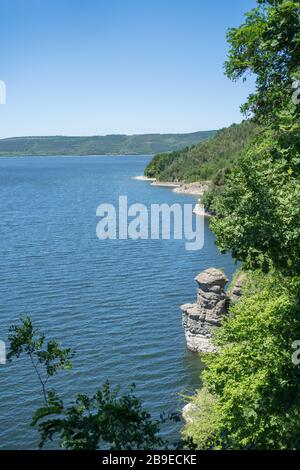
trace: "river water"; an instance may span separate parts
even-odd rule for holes
[[[1,208],[0,231],[0,340],[6,340],[9,326],[17,322],[20,315],[28,314],[49,338],[59,339],[63,346],[76,349],[73,371],[60,373],[52,383],[65,399],[71,399],[78,391],[92,394],[107,379],[113,384],[120,384],[125,392],[133,381],[146,408],[155,416],[161,413],[179,410],[182,406],[181,394],[190,392],[200,384],[201,363],[197,355],[187,351],[181,321],[180,305],[194,300],[196,294],[194,276],[207,267],[223,268],[230,278],[236,268],[230,255],[220,255],[215,245],[215,240],[206,220],[204,248],[199,251],[185,251],[185,240],[112,240],[100,241],[96,236],[96,207],[103,202],[118,205],[118,195],[127,195],[129,204],[139,202],[148,206],[152,203],[196,203],[195,197],[177,194],[166,188],[152,186],[147,182],[135,180],[133,176],[142,175],[150,156],[57,157],[0,158],[0,194]],[[37,447],[38,433],[28,425],[34,410],[42,404],[39,384],[26,360],[20,359],[0,367],[0,448],[5,449],[28,449]],[[178,437],[180,425],[168,424],[162,432],[171,438]]]

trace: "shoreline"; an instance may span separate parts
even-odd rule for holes
[[[198,182],[189,183],[177,182],[171,182],[167,181],[165,182],[157,181],[157,179],[148,177],[142,175],[138,176],[132,178],[136,180],[150,182],[151,186],[164,187],[171,189],[175,192],[179,194],[184,194],[198,197],[198,202],[193,210],[194,214],[201,216],[211,217],[211,214],[206,212],[203,205],[201,203],[199,198],[207,191],[209,187],[209,183],[205,182],[202,183]]]
[[[156,180],[151,183],[151,186],[165,187],[169,188],[173,188],[174,192],[177,188],[177,191],[180,187],[180,185],[179,183],[171,182],[166,182],[156,181]]]

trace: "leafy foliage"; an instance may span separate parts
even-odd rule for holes
[[[186,423],[182,431],[183,437],[187,439],[191,436],[193,436],[193,442],[197,449],[213,449],[217,438],[221,423],[221,419],[217,407],[217,401],[214,395],[208,391],[207,387],[202,387],[190,400],[189,410],[186,413]]]
[[[206,358],[207,367],[203,374],[204,388],[193,400],[195,408],[190,411],[191,420],[186,426],[184,435],[191,435],[198,448],[231,449],[291,449],[300,447],[300,409],[299,405],[300,387],[300,370],[292,361],[292,342],[300,337],[300,280],[289,281],[273,273],[268,275],[256,274],[251,276],[241,301],[231,307],[230,316],[216,335],[215,341],[219,348],[219,353]]]
[[[206,142],[202,142],[192,147],[183,149],[183,150],[166,154],[166,153],[156,155],[145,169],[145,176],[154,177],[162,181],[184,181],[191,182],[216,178],[219,173],[225,172],[237,159],[244,148],[252,139],[258,131],[257,127],[250,121],[246,121],[237,125],[235,124],[227,128],[220,130],[213,138]]]
[[[277,126],[281,118],[281,113],[287,110],[293,115],[295,120],[300,118],[300,107],[292,103],[292,85],[295,78],[299,78],[300,68],[299,64],[300,50],[300,2],[288,0],[258,0],[258,7],[246,14],[245,21],[241,26],[229,30],[227,37],[231,47],[225,69],[227,76],[233,80],[237,80],[242,77],[246,79],[249,74],[254,74],[256,78],[256,90],[249,97],[247,102],[242,107],[242,111],[247,115],[253,115],[255,119],[263,125]]]
[[[60,447],[71,450],[93,450],[101,448],[119,450],[169,448],[181,448],[185,447],[194,448],[191,438],[171,444],[160,436],[161,425],[168,420],[175,422],[180,420],[179,414],[174,413],[167,416],[162,415],[159,419],[153,420],[148,412],[144,409],[140,400],[134,395],[135,388],[133,384],[128,394],[120,395],[120,388],[113,389],[107,381],[91,398],[79,392],[74,401],[66,405],[54,389],[47,390],[48,379],[54,376],[60,369],[71,368],[71,359],[73,352],[69,349],[62,349],[56,341],[51,340],[47,342],[44,335],[37,329],[33,325],[30,317],[23,317],[20,325],[13,325],[10,329],[9,339],[10,343],[9,359],[18,358],[24,354],[30,358],[32,366],[40,381],[42,388],[45,404],[34,413],[31,425],[39,430],[40,436],[40,448],[50,441],[59,442]]]
[[[222,195],[227,176],[231,173],[231,168],[223,168],[217,172],[210,184],[209,188],[205,192],[201,198],[201,203],[203,204],[206,211],[211,214],[216,214],[216,207],[215,205],[216,199]]]
[[[42,387],[45,402],[47,403],[46,385],[50,377],[54,376],[60,369],[72,369],[72,360],[73,353],[70,348],[62,349],[56,341],[52,340],[46,342],[45,337],[39,330],[34,327],[30,318],[27,316],[21,319],[21,325],[11,325],[10,330],[9,338],[10,344],[10,350],[7,356],[7,360],[11,361],[13,357],[19,358],[22,354],[26,354],[29,358],[40,382]]]
[[[256,76],[256,89],[243,107],[244,111],[253,115],[255,120],[263,125],[264,129],[244,152],[236,166],[226,175],[225,184],[217,194],[215,185],[207,196],[207,205],[211,206],[216,214],[211,225],[217,236],[217,243],[222,251],[230,250],[234,257],[242,261],[244,267],[255,271],[248,275],[248,285],[243,287],[243,299],[231,306],[229,314],[213,340],[219,349],[217,354],[206,357],[207,368],[203,375],[204,389],[194,397],[189,421],[183,434],[192,436],[198,448],[229,449],[300,449],[300,368],[292,362],[293,342],[300,339],[300,135],[299,108],[292,101],[292,81],[299,73],[300,41],[300,2],[285,0],[258,0],[258,7],[246,15],[245,23],[238,28],[230,30],[228,36],[231,48],[226,66],[227,75],[234,80],[253,72]],[[209,399],[211,407],[205,406]]]
[[[57,396],[53,391],[49,393],[48,405],[36,411],[31,425],[37,426],[41,436],[40,447],[43,447],[46,442],[58,436],[62,447],[71,450],[78,450],[83,449],[94,450],[103,446],[112,450],[150,449],[161,448],[166,448],[168,444],[163,438],[159,437],[160,425],[166,421],[163,416],[158,420],[152,420],[150,414],[144,410],[140,401],[134,394],[135,387],[133,385],[129,394],[118,396],[119,388],[112,389],[108,383],[98,390],[95,395],[91,398],[83,394],[78,394],[74,403],[67,406]],[[174,414],[171,419],[179,419]]]
[[[299,126],[295,125],[287,130],[275,131],[268,131],[256,141],[240,160],[239,166],[235,168],[227,178],[227,183],[220,197],[214,202],[217,215],[212,223],[212,227],[217,236],[217,243],[222,251],[230,250],[235,258],[244,262],[245,266],[250,269],[261,268],[267,272],[272,265],[289,275],[300,274],[300,140]]]
[[[300,271],[300,227],[299,222],[300,200],[300,106],[292,103],[292,81],[299,71],[300,33],[300,2],[281,0],[277,1],[259,1],[259,6],[246,15],[246,21],[238,28],[230,29],[228,36],[231,48],[226,66],[226,71],[229,77],[235,80],[249,73],[256,73],[256,90],[250,97],[244,108],[252,112],[256,120],[268,125],[244,155],[229,176],[227,183],[220,193],[215,190],[206,196],[206,206],[212,207],[217,216],[213,222],[212,227],[217,236],[217,243],[222,251],[230,250],[234,257],[242,261],[246,267],[251,269],[260,268],[267,272],[273,265],[287,275],[298,275]]]

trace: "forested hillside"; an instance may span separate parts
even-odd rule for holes
[[[183,435],[191,437],[199,449],[291,449],[300,449],[300,351],[299,347],[300,329],[300,142],[300,70],[299,66],[300,48],[300,2],[283,0],[257,0],[257,7],[247,14],[242,25],[228,31],[229,53],[225,68],[227,76],[234,81],[254,74],[256,83],[255,89],[241,108],[263,128],[226,177],[222,191],[214,199],[215,214],[210,225],[216,236],[216,242],[222,253],[231,252],[234,258],[241,262],[247,281],[240,300],[229,307],[229,314],[214,338],[218,351],[205,359],[206,368],[202,376],[202,388],[195,394]]]
[[[163,153],[156,155],[145,169],[145,176],[154,177],[162,181],[172,181],[176,180],[189,182],[212,179],[217,175],[218,171],[231,167],[249,143],[258,132],[258,127],[250,121],[244,121],[240,124],[234,124],[217,132],[213,138],[206,142],[201,142],[194,146],[170,153]]]
[[[192,133],[180,134],[159,134],[129,135],[115,135],[80,137],[55,136],[43,137],[23,137],[0,139],[0,156],[21,155],[30,155],[34,156],[45,155],[94,155],[117,154],[121,155],[138,154],[154,154],[160,152],[167,152],[177,150],[195,144],[200,141],[208,139],[214,135],[216,131],[201,131]]]

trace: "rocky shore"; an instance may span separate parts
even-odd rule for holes
[[[150,178],[143,176],[137,176],[133,178],[140,181],[146,181],[150,182],[152,186],[164,187],[172,189],[176,193],[189,195],[201,197],[209,188],[209,183],[203,182],[202,183],[198,182],[189,183],[177,182],[165,182],[157,181],[156,178]],[[193,212],[197,215],[210,217],[212,215],[205,211],[204,206],[200,204],[200,199],[199,203],[195,205]]]
[[[192,304],[188,303],[181,306],[183,323],[187,345],[188,349],[195,352],[202,352],[207,353],[217,351],[211,341],[213,330],[221,325],[221,323],[227,312],[227,297],[224,289],[228,280],[223,272],[214,268],[210,268],[199,274],[195,279],[198,285],[197,292],[197,302]]]
[[[180,188],[180,183],[170,182],[163,182],[155,180],[151,182],[151,186],[155,186],[171,188],[175,191]]]
[[[195,303],[188,303],[181,306],[182,314],[182,320],[188,349],[195,352],[204,352],[202,353],[216,352],[216,348],[212,343],[212,336],[214,329],[220,327],[222,321],[228,312],[228,306],[232,303],[238,302],[242,295],[243,287],[247,278],[246,273],[242,271],[237,273],[226,294],[225,289],[228,280],[223,271],[213,268],[209,268],[199,274],[195,279],[198,285],[197,290],[197,299]]]
[[[153,187],[154,186],[165,187],[173,189],[174,192],[183,194],[199,196],[202,196],[209,187],[209,183],[203,182],[197,182],[189,183],[179,182],[159,181],[154,178],[150,178],[143,176],[137,176],[133,178],[141,181],[149,181]]]
[[[183,194],[186,194],[198,196],[202,196],[208,189],[209,188],[209,184],[207,183],[196,182],[192,183],[180,183],[180,185],[174,189],[174,193],[175,192]]]

